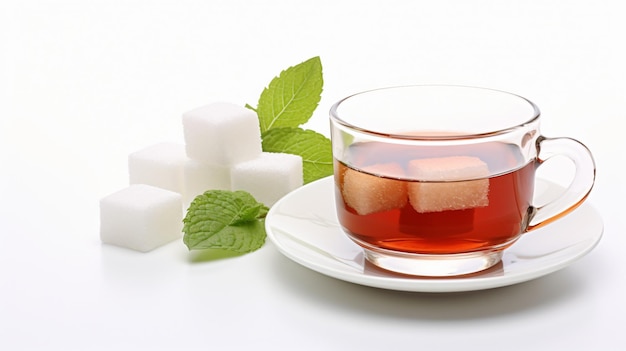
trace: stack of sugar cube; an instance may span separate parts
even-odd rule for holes
[[[186,145],[186,153],[189,159],[184,172],[186,185],[184,192],[186,199],[191,199],[206,190],[220,188],[234,190],[243,190],[249,192],[258,201],[270,206],[287,193],[302,185],[303,181],[302,160],[300,156],[283,153],[270,153],[262,152],[261,136],[258,118],[255,112],[243,107],[228,103],[214,103],[189,111],[183,115],[183,126]],[[212,177],[208,174],[218,174],[220,177]]]
[[[245,190],[267,206],[271,206],[280,198],[303,184],[302,157],[290,154],[262,152],[260,129],[257,114],[241,106],[220,102],[203,106],[183,114],[182,120],[185,144],[169,143],[158,143],[130,154],[128,158],[129,186],[100,200],[101,225],[100,234],[102,242],[146,252],[181,237],[183,212],[195,197],[208,190]]]

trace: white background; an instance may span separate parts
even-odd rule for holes
[[[214,1],[8,1],[0,2],[0,350],[207,349],[408,349],[617,350],[626,348],[626,284],[623,164],[625,160],[622,120],[626,117],[625,12],[620,1],[328,1]],[[521,94],[541,106],[544,135],[571,136],[584,142],[596,156],[598,175],[596,186],[589,200],[603,216],[606,230],[599,246],[587,256],[555,274],[519,285],[486,291],[450,294],[401,293],[353,285],[312,272],[283,257],[270,242],[253,254],[208,261],[177,241],[145,255],[100,244],[98,199],[127,186],[127,154],[159,141],[182,141],[181,113],[216,99],[255,105],[262,88],[283,69],[317,55],[321,56],[325,81],[322,102],[308,126],[328,135],[327,111],[332,103],[350,93],[377,87],[402,84],[445,83],[485,86]]]

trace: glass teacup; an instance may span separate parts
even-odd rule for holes
[[[424,276],[451,276],[469,274],[489,268],[500,261],[504,250],[526,233],[569,213],[586,199],[595,182],[595,165],[592,155],[582,143],[570,138],[545,138],[539,131],[540,111],[534,103],[517,95],[484,88],[457,86],[403,86],[373,90],[352,95],[334,104],[330,112],[337,214],[344,233],[364,249],[367,260],[384,269],[405,274]],[[575,174],[567,190],[559,197],[544,205],[532,204],[537,169],[547,160],[557,155],[569,158],[575,166]]]

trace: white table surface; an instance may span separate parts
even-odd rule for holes
[[[309,1],[7,1],[0,3],[0,350],[193,350],[220,349],[335,350],[503,348],[509,350],[626,350],[626,302],[624,146],[622,119],[626,118],[625,13],[618,1]],[[350,93],[376,87],[401,84],[446,83],[484,86],[519,93],[537,103],[543,111],[543,133],[549,136],[566,135],[584,141],[596,156],[598,177],[589,201],[602,215],[605,225],[604,238],[591,253],[566,268],[543,278],[508,287],[467,293],[435,294],[396,292],[351,284],[313,272],[283,257],[271,242],[250,255],[213,259],[205,253],[189,252],[180,240],[144,254],[100,244],[98,199],[127,186],[127,154],[159,141],[182,141],[181,113],[216,99],[255,105],[262,88],[281,70],[318,54],[323,59],[325,83],[322,100],[308,127],[328,135],[327,111],[332,103]]]

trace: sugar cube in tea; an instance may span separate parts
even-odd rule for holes
[[[489,170],[487,164],[477,157],[467,156],[454,156],[450,157],[432,158],[411,160],[408,165],[408,172],[410,177],[419,181],[411,182],[408,187],[408,193],[409,201],[415,210],[420,213],[467,209],[487,206],[489,202],[488,196],[489,190]]]
[[[188,157],[201,162],[229,166],[258,157],[262,152],[259,122],[256,113],[242,106],[223,102],[219,102],[197,108],[183,114],[183,127],[186,150]]]
[[[150,251],[166,243],[180,238],[182,234],[182,224],[183,214],[181,194],[146,184],[135,184],[100,199],[100,236],[103,243],[119,246],[143,252]]]
[[[396,176],[405,172],[399,164],[393,163],[384,163],[371,165],[364,167],[362,172],[349,168],[345,168],[342,179],[343,179],[341,191],[344,200],[347,205],[352,208],[360,215],[365,215],[404,207],[407,202],[407,188],[405,182],[381,176],[391,174]]]

